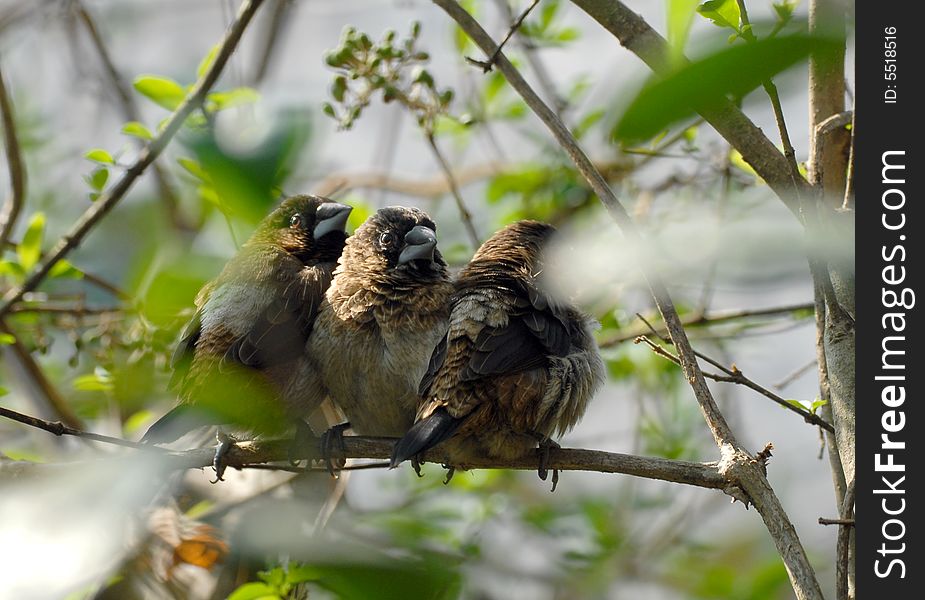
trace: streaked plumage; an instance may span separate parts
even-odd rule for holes
[[[572,306],[553,300],[543,289],[543,248],[555,231],[552,226],[534,221],[522,221],[509,225],[487,240],[460,274],[456,285],[448,333],[435,348],[429,367],[419,386],[422,402],[414,426],[394,448],[392,467],[444,441],[454,457],[461,460],[470,456],[510,459],[524,456],[542,442],[547,443],[567,432],[578,422],[604,378],[604,367],[591,332],[591,321]]]
[[[431,351],[446,331],[448,314],[448,300],[453,288],[447,276],[445,263],[436,247],[435,225],[425,212],[415,208],[387,207],[372,215],[347,242],[333,281],[317,317],[314,334],[309,340],[306,354],[318,363],[324,379],[324,390],[344,413],[356,434],[399,437],[412,425],[418,403],[417,386],[427,367]]]

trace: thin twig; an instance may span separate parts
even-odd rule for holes
[[[819,517],[817,522],[821,525],[834,525],[855,526],[855,519],[843,519],[839,518],[835,519]]]
[[[226,33],[219,50],[211,66],[196,83],[181,104],[168,120],[161,131],[141,152],[138,158],[125,172],[118,182],[102,194],[78,220],[68,233],[64,235],[21,285],[8,291],[0,305],[0,316],[6,314],[12,306],[21,300],[25,294],[35,289],[46,277],[54,265],[76,248],[101,219],[122,199],[137,179],[157,157],[180,129],[188,116],[201,105],[206,95],[218,78],[236,47],[251,19],[263,0],[245,0],[242,4],[236,20]]]
[[[12,103],[9,97],[1,68],[0,69],[0,115],[2,122],[5,148],[11,187],[11,192],[0,214],[0,250],[4,247],[12,232],[25,201],[27,179],[17,135]]]
[[[778,89],[770,78],[761,83],[771,102],[783,149],[795,181],[802,178],[795,156],[795,151],[791,142],[782,108]],[[744,0],[737,0],[740,14],[741,28],[746,43],[756,42],[757,38],[751,28],[746,5]]]
[[[695,350],[697,356],[722,371],[724,375],[708,372],[703,372],[704,377],[719,382],[732,383],[745,386],[772,400],[779,405],[801,416],[807,423],[818,426],[830,432],[834,432],[833,426],[817,415],[802,407],[789,402],[773,392],[748,378],[734,365],[731,369],[726,367],[719,362]],[[649,339],[647,336],[641,335],[636,338],[636,343],[644,343],[658,355],[680,365],[680,359]]]
[[[800,304],[760,309],[749,309],[722,311],[713,311],[696,314],[683,318],[681,322],[684,327],[703,327],[747,319],[791,314],[797,312],[807,312],[813,309],[813,302]],[[660,336],[667,332],[667,328],[662,324],[657,327],[650,324],[644,327],[635,328],[616,332],[613,336],[603,337],[599,340],[599,346],[603,348],[610,347],[626,341],[632,340],[648,331],[654,331]],[[644,323],[649,322],[640,316]]]
[[[141,121],[141,115],[131,94],[124,83],[106,46],[92,16],[80,0],[71,0],[78,16],[82,22],[103,67],[104,72],[109,85],[115,93],[124,118],[128,121]],[[196,229],[195,225],[189,222],[184,216],[180,208],[176,193],[159,163],[155,161],[150,167],[156,183],[159,193],[165,204],[172,223],[179,229],[186,231],[191,231]],[[135,141],[141,144],[141,139]]]
[[[511,25],[505,37],[486,61],[477,60],[470,57],[466,57],[466,61],[481,68],[485,74],[490,72],[497,60],[503,48],[513,35],[520,27],[525,19],[533,9],[539,2],[539,0],[534,0]]]
[[[451,168],[436,143],[433,133],[426,132],[425,137],[446,178],[464,226],[470,239],[473,249],[477,249],[481,243],[473,223],[471,214],[466,207],[457,183],[454,178]]]
[[[781,390],[787,386],[817,365],[817,359],[813,357],[813,359],[791,372],[778,382],[772,385],[775,389]]]
[[[731,492],[728,481],[720,474],[716,463],[701,463],[652,457],[638,456],[584,449],[556,448],[550,450],[548,465],[549,469],[592,471],[604,473],[617,473]],[[216,449],[208,447],[179,452],[166,451],[159,447],[81,431],[58,423],[53,423],[0,407],[0,416],[59,435],[71,435],[141,450],[156,451],[176,469],[201,468],[212,466]],[[293,453],[293,440],[283,440],[239,442],[231,446],[225,458],[226,464],[234,468],[249,468],[254,465],[273,462],[285,462],[291,459],[323,460],[325,455],[320,443],[316,446],[300,446],[298,452]],[[492,468],[523,470],[536,470],[539,456],[529,453],[519,458],[508,460],[467,457],[461,461],[439,449],[424,454],[421,461],[439,464],[452,464],[459,469]],[[348,458],[389,459],[396,439],[388,438],[349,436],[344,438],[343,457]]]
[[[851,597],[852,559],[852,538],[855,534],[854,526],[855,480],[852,480],[847,489],[841,509],[841,516],[839,520],[845,522],[840,525],[837,538],[836,551],[837,558],[836,569],[836,580],[837,600],[847,600]]]
[[[256,86],[262,83],[268,73],[274,55],[283,36],[284,28],[291,23],[288,14],[294,3],[293,0],[276,0],[269,23],[265,30],[263,38],[263,47],[257,64],[257,68],[252,79],[252,84]]]
[[[161,453],[167,452],[162,449],[152,445],[139,443],[101,434],[89,432],[57,422],[48,421],[34,417],[0,406],[0,416],[10,419],[17,422],[49,432],[57,436],[67,435],[109,444],[143,450],[153,451]]]
[[[8,334],[13,336],[13,342],[8,346],[8,350],[19,364],[24,374],[36,387],[47,405],[42,413],[53,415],[64,422],[68,426],[77,429],[83,428],[82,422],[49,379],[28,349],[23,345],[19,338],[6,322],[0,319],[0,333]]]

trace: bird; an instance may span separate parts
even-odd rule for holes
[[[315,323],[315,331],[308,341],[306,354],[317,361],[324,387],[318,393],[326,394],[344,413],[348,421],[329,431],[342,441],[343,431],[348,427],[357,435],[399,437],[412,425],[418,403],[417,385],[427,369],[431,351],[444,334],[448,325],[449,301],[453,288],[447,273],[447,265],[437,248],[436,225],[425,212],[417,208],[391,206],[380,209],[366,220],[347,241]]]
[[[259,223],[254,233],[214,280],[205,285],[196,298],[196,313],[183,332],[170,364],[174,370],[169,387],[179,394],[179,404],[150,427],[141,441],[166,444],[202,425],[229,425],[256,434],[280,431],[294,423],[302,429],[309,414],[318,407],[306,403],[304,389],[319,385],[316,371],[306,366],[305,347],[347,237],[345,227],[352,207],[319,196],[301,195],[290,197]],[[217,452],[215,468],[219,481],[224,467]]]
[[[546,480],[549,449],[559,445],[554,441],[576,425],[604,380],[604,365],[592,333],[595,322],[574,307],[551,296],[544,285],[546,274],[543,252],[557,231],[552,225],[525,219],[506,226],[482,244],[468,264],[459,273],[451,303],[450,325],[446,334],[435,347],[426,372],[419,384],[420,403],[414,424],[394,447],[391,468],[410,458],[418,471],[417,456],[441,443],[459,461],[471,456],[505,459],[521,458],[540,445],[539,477]],[[553,470],[553,491],[559,477]]]

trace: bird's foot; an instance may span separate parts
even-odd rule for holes
[[[296,430],[294,438],[287,451],[288,461],[292,466],[297,466],[301,461],[300,456],[304,455],[303,451],[307,448],[313,446],[316,441],[316,437],[307,423],[301,419],[296,420]]]
[[[452,479],[456,471],[456,467],[445,463],[441,466],[446,469],[447,469],[446,476],[444,480],[444,485],[448,485]]]
[[[215,435],[218,443],[213,459],[212,465],[216,475],[215,479],[210,482],[213,484],[224,480],[223,475],[227,467],[225,460],[230,449],[235,445],[236,441],[234,438],[220,431]]]
[[[540,441],[538,449],[539,453],[539,464],[537,473],[541,480],[546,481],[548,476],[548,467],[550,450],[554,448],[557,449],[561,447],[558,443],[548,438],[546,438]],[[551,492],[555,492],[559,479],[559,473],[558,469],[552,469],[552,485]]]
[[[350,423],[346,422],[333,426],[323,433],[321,439],[321,446],[323,458],[330,474],[336,478],[336,472],[343,468],[346,464],[346,445],[344,439],[344,431],[350,428]],[[339,454],[334,458],[333,451],[335,446]]]
[[[424,476],[421,469],[421,464],[420,455],[414,455],[410,460],[413,469],[418,477],[421,478]]]

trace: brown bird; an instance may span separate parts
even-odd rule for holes
[[[317,318],[314,332],[308,342],[306,354],[319,364],[325,388],[315,393],[327,394],[345,414],[349,422],[333,432],[338,434],[348,426],[358,435],[400,437],[412,426],[418,402],[418,383],[426,370],[431,351],[446,331],[452,285],[447,278],[446,264],[437,249],[436,226],[426,213],[416,208],[386,207],[373,214],[348,240]]]
[[[445,441],[456,458],[472,456],[512,459],[524,456],[539,444],[542,451],[538,475],[545,481],[549,447],[580,420],[590,400],[604,381],[604,366],[591,332],[592,322],[572,306],[555,301],[543,289],[543,250],[556,230],[550,225],[533,221],[521,221],[505,227],[484,243],[457,279],[448,332],[433,352],[428,370],[420,383],[421,405],[414,425],[394,447],[391,464],[392,468]],[[558,476],[554,471],[553,490]]]
[[[305,347],[346,239],[345,226],[351,207],[324,198],[304,195],[289,198],[260,223],[255,232],[217,278],[204,287],[196,299],[197,312],[185,330],[172,362],[174,373],[170,386],[179,391],[180,404],[149,428],[142,441],[169,442],[200,426],[230,424],[235,428],[259,433],[282,430],[294,422],[301,423],[317,407],[306,404],[302,390],[320,385],[315,372],[306,366]],[[222,466],[216,465],[220,479]]]

